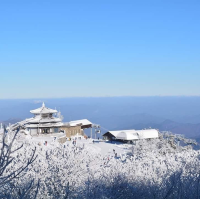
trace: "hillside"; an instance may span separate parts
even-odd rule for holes
[[[92,142],[92,140],[78,140],[74,145],[71,140],[61,145],[50,135],[47,146],[44,143],[45,137],[32,137],[29,135],[19,134],[13,144],[8,140],[12,140],[15,132],[10,132],[6,142],[12,147],[8,149],[12,151],[12,158],[10,163],[4,167],[5,158],[3,162],[3,167],[0,164],[0,168],[7,168],[0,175],[0,184],[5,186],[0,186],[0,198],[21,198],[22,194],[31,199],[34,198],[57,198],[61,199],[68,198],[82,198],[89,199],[94,198],[105,199],[111,199],[120,198],[127,199],[131,198],[144,199],[150,199],[157,198],[161,199],[168,198],[187,198],[191,199],[199,197],[198,187],[199,155],[199,151],[193,150],[189,140],[170,134],[160,134],[159,139],[145,140],[140,140],[134,145],[104,142]],[[179,145],[177,141],[181,139],[186,144],[183,146]],[[10,177],[19,172],[20,170],[20,176],[11,178]],[[6,145],[1,146],[3,151],[7,150]],[[5,156],[10,153],[3,153]],[[26,166],[31,159],[31,163]]]

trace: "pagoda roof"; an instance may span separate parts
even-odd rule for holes
[[[57,113],[57,110],[51,109],[46,107],[44,103],[43,101],[42,107],[41,107],[37,109],[29,111],[33,114],[48,114],[53,113],[51,114],[56,113]]]
[[[49,118],[35,117],[36,118],[32,118],[27,122],[32,123],[46,123],[53,122],[53,123],[57,122],[61,122],[62,120],[59,118],[53,117]]]
[[[44,127],[48,128],[49,126],[49,128],[54,127],[60,127],[64,124],[61,122],[57,122],[59,123],[52,123],[38,124],[27,124],[26,127],[29,128],[39,128],[37,127],[42,128],[46,128]]]

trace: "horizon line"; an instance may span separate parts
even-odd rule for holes
[[[60,97],[40,97],[36,98],[36,97],[18,98],[0,98],[0,100],[33,100],[50,99],[62,99],[79,98],[126,98],[131,97],[129,98],[134,97],[200,97],[200,95],[128,95],[126,96],[76,96]]]

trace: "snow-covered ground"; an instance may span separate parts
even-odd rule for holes
[[[131,150],[132,145],[123,143],[121,142],[114,141],[110,142],[111,141],[106,141],[99,139],[77,139],[76,142],[76,146],[82,146],[84,145],[90,148],[103,156],[107,156],[112,157],[116,156],[118,157],[126,154],[130,152]],[[57,142],[57,139],[59,139],[54,137],[58,137],[64,135],[62,134],[59,135],[57,134],[54,135],[38,136],[30,137],[32,136],[26,136],[25,138],[33,141],[38,144],[40,143],[43,147],[45,147],[49,148],[53,143]],[[73,144],[73,141],[75,140],[67,140],[63,145]],[[47,141],[47,146],[45,145],[45,141]]]
[[[99,140],[94,140],[94,142],[90,139],[86,140],[77,140],[77,144],[81,144],[83,143],[87,145],[92,148],[93,148],[101,154],[101,155],[106,156],[115,156],[114,151],[119,157],[121,154],[125,154],[129,152],[132,145],[125,144],[121,142],[114,142]]]

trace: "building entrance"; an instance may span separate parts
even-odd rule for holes
[[[50,133],[50,129],[48,128],[43,128],[42,131],[43,134],[47,134]]]

